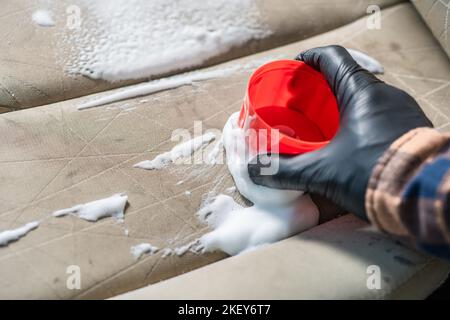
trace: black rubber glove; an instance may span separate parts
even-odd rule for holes
[[[323,196],[344,209],[359,216],[367,219],[365,209],[365,194],[371,173],[379,158],[396,139],[413,128],[420,127],[431,127],[432,123],[427,118],[414,99],[404,91],[384,83],[356,63],[344,47],[337,46],[328,46],[308,50],[299,54],[297,58],[322,73],[337,98],[340,114],[340,127],[336,135],[328,145],[319,150],[295,157],[280,156],[279,172],[273,175],[260,175],[260,164],[249,164],[249,175],[255,183],[275,188],[302,190]]]

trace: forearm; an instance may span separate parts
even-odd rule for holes
[[[409,132],[394,142],[381,158],[372,173],[366,195],[366,210],[369,218],[373,224],[381,230],[391,234],[405,236],[413,240],[420,246],[432,252],[434,247],[450,252],[450,136],[429,128],[419,128]]]

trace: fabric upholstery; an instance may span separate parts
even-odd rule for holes
[[[173,130],[180,128],[193,129],[194,121],[202,120],[204,129],[221,128],[231,113],[239,110],[251,70],[241,69],[234,74],[155,94],[78,112],[75,106],[93,97],[85,97],[0,115],[0,196],[2,203],[0,210],[0,230],[10,229],[31,221],[46,218],[50,212],[125,191],[130,197],[123,226],[108,218],[93,224],[73,217],[45,219],[38,228],[19,241],[0,249],[0,298],[107,298],[173,277],[223,259],[225,255],[219,253],[203,255],[188,253],[181,257],[144,256],[136,262],[130,252],[130,246],[145,242],[161,247],[180,245],[208,231],[194,216],[204,195],[211,190],[222,191],[233,184],[225,166],[219,165],[212,168],[202,165],[174,165],[162,171],[144,171],[131,167],[136,163],[170,149],[175,143],[170,140]],[[278,48],[231,61],[218,67],[234,65],[243,66],[250,62],[293,57],[301,50],[322,45],[338,43],[370,54],[382,63],[386,71],[382,79],[411,93],[437,127],[444,132],[450,128],[448,97],[450,76],[449,60],[411,4],[402,4],[383,10],[382,30],[366,29],[366,17],[350,24],[321,35]],[[247,275],[264,261],[278,262],[282,253],[283,265],[271,264],[267,271],[293,272],[279,268],[290,264],[286,259],[291,257],[301,280],[309,277],[311,286],[325,278],[316,274],[317,267],[312,261],[335,266],[339,270],[347,269],[362,272],[367,264],[386,261],[390,284],[384,292],[367,293],[367,297],[389,297],[393,296],[419,298],[424,296],[448,274],[448,264],[408,249],[387,252],[387,248],[396,248],[395,241],[384,239],[372,251],[366,231],[359,231],[366,226],[352,217],[333,221],[311,232],[317,240],[309,241],[306,234],[250,254],[216,263],[240,270],[240,261],[248,265]],[[358,272],[358,278],[336,276],[332,296],[343,299],[353,297],[364,290],[360,281],[364,275]],[[269,285],[281,297],[308,297],[308,291],[295,291],[285,278]],[[73,264],[81,269],[81,290],[69,290],[66,285],[67,268]],[[268,292],[252,295],[252,287],[246,287],[247,297],[269,296]],[[326,297],[325,293],[316,291],[310,297]],[[230,284],[229,297],[238,290]],[[276,273],[266,274],[268,284]],[[252,278],[241,284],[252,286]],[[292,250],[293,254],[285,257],[285,250]],[[414,288],[402,291],[402,284]],[[346,243],[338,242],[341,234]],[[129,236],[125,235],[124,228],[129,229]]]
[[[66,23],[68,16],[65,9],[73,5],[80,7],[82,20],[94,19],[83,5],[84,0],[70,0],[52,1],[52,10],[55,16],[55,27],[43,28],[35,25],[31,18],[34,11],[41,8],[42,4],[36,1],[22,0],[2,0],[0,22],[0,113],[51,103],[106,90],[145,80],[141,79],[111,83],[99,80],[94,80],[81,76],[67,76],[64,58],[71,53],[70,43],[63,41],[63,35],[69,32],[83,32],[84,30],[77,31],[67,30]],[[214,57],[195,67],[214,64],[306,38],[346,24],[366,14],[367,7],[372,3],[384,7],[400,2],[398,0],[342,0],[338,1],[292,0],[285,0],[281,6],[278,0],[258,0],[257,3],[263,23],[273,32],[260,40],[236,46],[229,51]]]
[[[450,36],[448,35],[450,27],[450,0],[412,0],[413,3],[425,22],[432,32],[435,37],[440,43],[442,47],[450,58]]]

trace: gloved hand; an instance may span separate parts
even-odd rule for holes
[[[415,127],[431,127],[432,123],[427,118],[414,99],[404,91],[384,83],[355,62],[345,48],[338,46],[329,46],[316,48],[300,53],[297,58],[322,73],[337,99],[340,113],[340,128],[331,142],[326,146],[316,151],[294,157],[280,156],[278,173],[271,175],[260,175],[261,164],[251,162],[248,166],[250,176],[254,183],[280,189],[291,189],[302,190],[325,197],[344,209],[359,216],[367,219],[365,211],[365,194],[371,173],[379,158],[397,138]]]

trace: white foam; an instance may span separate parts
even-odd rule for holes
[[[179,247],[172,249],[172,255],[173,253],[176,254],[178,256],[182,256],[187,253],[190,249],[198,243],[198,241],[197,239],[193,241]]]
[[[212,202],[204,206],[199,212],[199,216],[211,226],[214,230],[206,234],[199,239],[202,247],[205,252],[210,252],[218,250],[225,252],[230,255],[235,255],[268,244],[281,240],[313,227],[318,223],[319,212],[317,208],[308,195],[299,196],[294,205],[268,208],[263,206],[255,205],[245,208],[236,203],[230,196],[221,194],[217,196]]]
[[[18,228],[10,230],[7,230],[0,232],[0,246],[5,246],[9,244],[10,242],[15,241],[19,239],[27,234],[31,231],[35,229],[39,226],[40,222],[36,221],[34,221],[26,224]]]
[[[223,141],[226,152],[228,168],[240,193],[249,200],[253,202],[253,206],[244,207],[235,202],[232,197],[221,193],[215,197],[207,199],[197,214],[200,220],[206,223],[214,229],[200,238],[199,243],[204,252],[219,250],[233,256],[283,239],[313,227],[318,224],[319,214],[318,209],[309,196],[300,191],[293,191],[272,189],[254,184],[249,177],[247,166],[248,160],[254,157],[253,151],[247,148],[244,129],[239,128],[237,122],[239,113],[235,113],[228,120],[223,131]]]
[[[218,157],[220,153],[223,149],[223,141],[221,137],[216,143],[214,146],[214,147],[208,155],[206,161],[207,159],[207,163],[213,165],[217,164],[219,160]]]
[[[375,59],[372,57],[360,51],[353,49],[346,48],[347,50],[356,62],[362,67],[371,72],[376,74],[380,74],[384,73],[384,69],[380,62]]]
[[[156,157],[152,160],[146,160],[141,162],[134,165],[134,167],[149,170],[156,170],[161,169],[181,158],[187,157],[192,155],[196,151],[204,146],[208,144],[215,139],[215,135],[211,132],[208,132],[203,135],[184,142],[178,144],[169,151],[161,154]]]
[[[235,190],[237,190],[235,186],[233,186],[228,188],[224,191],[228,193],[233,193],[237,191]]]
[[[123,194],[116,194],[110,197],[98,200],[83,204],[77,205],[73,207],[56,211],[51,214],[55,217],[60,217],[68,215],[74,215],[82,219],[89,221],[96,221],[102,218],[108,217],[112,217],[118,220],[123,221],[124,215],[124,209],[128,199],[127,195],[122,193]]]
[[[259,39],[270,33],[260,17],[258,7],[254,0],[219,0],[209,1],[187,0],[170,1],[164,0],[95,0],[80,0],[83,8],[82,27],[78,30],[66,30],[65,41],[73,46],[71,59],[66,61],[69,71],[94,78],[100,78],[110,81],[145,78],[150,76],[198,66],[207,60],[228,52],[232,47],[242,45],[253,39]]]
[[[173,253],[173,249],[169,248],[164,248],[162,251],[162,258],[165,258],[171,256]]]
[[[44,27],[51,27],[55,25],[52,12],[43,9],[39,9],[39,10],[34,11],[32,15],[32,20],[38,25]]]
[[[140,258],[142,255],[147,254],[153,255],[154,254],[158,252],[159,248],[155,247],[148,243],[142,243],[135,246],[132,246],[130,249],[131,254],[133,255],[136,260]]]
[[[137,261],[143,254],[148,254],[153,255],[157,253],[162,252],[161,257],[164,258],[175,255],[179,257],[185,255],[188,251],[198,254],[199,247],[199,238],[194,240],[180,246],[171,248],[172,247],[167,247],[160,249],[148,243],[142,243],[138,245],[130,247],[130,251]]]
[[[304,192],[299,191],[283,190],[274,189],[259,185],[254,184],[251,180],[248,173],[248,161],[252,159],[256,156],[256,152],[248,148],[245,142],[245,131],[238,127],[237,122],[239,116],[239,112],[235,112],[228,120],[223,130],[223,141],[226,151],[226,155],[228,168],[240,193],[246,198],[252,202],[264,206],[268,205],[273,206],[284,205],[293,201]]]
[[[228,68],[215,69],[206,71],[196,71],[164,78],[131,86],[114,93],[82,103],[76,108],[79,110],[87,109],[103,105],[114,102],[137,97],[147,95],[154,93],[179,87],[186,85],[190,85],[197,81],[203,81],[215,78],[224,77],[231,74],[232,72],[237,70],[237,67],[230,67]]]

